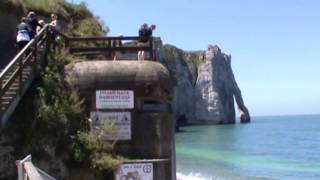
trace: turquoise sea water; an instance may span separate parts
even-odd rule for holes
[[[185,132],[177,133],[176,136],[177,170],[179,176],[185,179],[233,179],[237,180],[258,179],[288,179],[292,180],[297,179],[320,179],[320,115],[303,115],[299,116],[294,116],[260,117],[252,118],[252,123],[248,124],[223,125],[209,126],[192,126],[180,128]]]

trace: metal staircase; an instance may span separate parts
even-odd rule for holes
[[[4,125],[19,103],[19,102],[33,80],[39,72],[48,52],[50,44],[48,33],[49,26],[45,26],[39,33],[36,37],[29,42],[0,73],[0,105],[1,125]]]

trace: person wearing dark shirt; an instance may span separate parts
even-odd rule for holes
[[[36,19],[36,14],[32,11],[28,13],[27,20],[27,25],[28,23],[31,28],[31,35],[30,37],[31,39],[35,37],[37,31],[36,31],[38,26],[42,27],[41,23],[40,25],[39,23],[37,17]]]
[[[148,34],[149,34],[148,30],[148,26],[146,23],[142,25],[139,30],[139,39],[140,37],[139,42],[140,42],[144,43],[148,41]]]
[[[26,46],[27,45],[31,38],[30,39],[31,30],[30,26],[26,23],[26,19],[24,16],[21,20],[21,22],[17,27],[17,42],[19,50],[19,51],[23,49],[25,45]]]
[[[147,33],[148,37],[151,37],[153,32],[156,28],[156,26],[155,25],[151,25],[148,29]]]
[[[147,43],[148,43],[150,37],[152,37],[152,33],[155,29],[156,27],[155,25],[151,25],[149,28],[148,25],[145,23],[140,27],[139,32],[139,46],[142,45],[142,46],[146,44]],[[138,54],[138,60],[144,60],[144,51],[139,51]]]

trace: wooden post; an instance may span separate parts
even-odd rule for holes
[[[22,160],[17,160],[16,162],[17,170],[18,180],[24,180],[24,167],[23,167],[25,162],[30,162],[32,161],[31,156],[32,155],[29,155]]]
[[[65,40],[65,47],[69,53],[69,48],[70,50],[69,46],[70,46],[69,42],[69,38],[65,37],[64,36]]]
[[[21,56],[19,59],[19,68],[18,73],[19,71],[18,75],[19,73],[19,95],[22,95],[22,73],[23,63],[23,59]]]
[[[33,70],[35,73],[37,62],[38,64],[37,55],[37,43],[35,43],[34,52],[33,50],[34,56],[34,60],[32,66],[33,66]]]
[[[2,103],[2,99],[4,92],[3,94],[2,82],[2,78],[0,78],[0,118],[1,116],[0,123],[0,128],[2,123],[1,120],[2,122],[2,107],[3,107]]]
[[[110,48],[112,45],[112,43],[110,39],[107,39],[107,49],[111,49]],[[109,58],[110,56],[110,59],[113,59],[112,55],[113,53],[109,51],[110,52],[104,52],[106,53]]]
[[[34,180],[43,180],[41,176],[35,167],[32,163],[33,162],[25,162],[24,165],[24,169],[26,173],[26,176],[29,178],[27,179]]]
[[[154,60],[153,47],[153,37],[150,37],[150,41],[149,39],[150,43],[150,60],[154,61],[152,60]]]
[[[49,54],[50,50],[51,52],[51,38],[49,30],[47,30],[46,35],[46,53],[45,51],[46,55]]]

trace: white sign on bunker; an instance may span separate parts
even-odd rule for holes
[[[91,129],[92,133],[97,134],[102,127],[100,126],[106,125],[112,127],[110,128],[110,132],[103,132],[102,137],[106,140],[130,140],[131,138],[131,116],[130,112],[92,112],[90,113],[91,121]]]
[[[118,180],[153,180],[153,164],[151,163],[136,163],[132,164],[124,164],[120,165],[120,166],[115,173],[115,179]]]
[[[97,91],[96,92],[96,109],[133,109],[134,107],[134,92],[131,90],[99,90]]]

